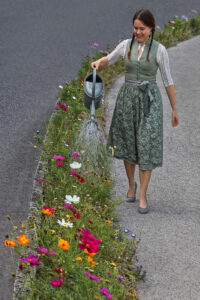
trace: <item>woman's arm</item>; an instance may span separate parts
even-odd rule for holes
[[[178,126],[179,122],[177,109],[176,105],[176,101],[174,85],[170,85],[166,87],[165,87],[168,97],[169,98],[172,109],[172,125],[173,127]]]

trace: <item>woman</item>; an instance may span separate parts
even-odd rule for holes
[[[146,194],[152,171],[156,167],[162,166],[163,150],[163,123],[162,100],[160,92],[156,82],[156,76],[157,70],[159,67],[163,81],[172,109],[172,126],[177,126],[179,122],[178,117],[174,87],[170,72],[168,55],[165,47],[153,39],[155,28],[155,19],[152,13],[146,9],[142,9],[137,12],[133,18],[133,35],[132,39],[128,39],[121,42],[109,55],[91,63],[91,67],[100,68],[111,64],[123,58],[125,63],[125,82],[122,86],[118,94],[109,133],[108,142],[107,146],[115,147],[114,157],[124,160],[124,164],[129,184],[129,189],[127,195],[127,202],[134,202],[136,199],[136,194],[137,184],[134,180],[135,169],[136,163],[139,166],[140,190],[138,213],[147,213],[149,209]]]

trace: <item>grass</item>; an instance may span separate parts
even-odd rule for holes
[[[16,251],[21,257],[19,267],[26,277],[26,284],[21,286],[15,293],[15,299],[53,299],[104,299],[112,296],[112,299],[138,299],[137,290],[137,281],[144,280],[146,272],[142,267],[137,265],[136,250],[138,241],[133,233],[126,228],[119,228],[118,223],[119,217],[114,214],[115,205],[120,204],[121,200],[111,201],[112,180],[109,173],[110,155],[106,155],[100,165],[90,161],[82,159],[82,154],[76,153],[76,143],[81,127],[88,115],[83,103],[83,78],[91,72],[90,61],[103,56],[98,52],[94,58],[84,58],[77,78],[71,82],[66,84],[59,90],[58,103],[54,116],[49,122],[46,129],[46,140],[42,138],[39,133],[35,136],[38,148],[42,154],[44,178],[35,178],[42,187],[42,195],[37,199],[38,203],[35,213],[20,228],[14,226],[12,237],[6,244]],[[188,21],[175,18],[165,26],[164,30],[156,33],[155,38],[167,47],[173,46],[177,43],[200,33],[200,14]],[[106,92],[116,75],[123,71],[123,62],[121,61],[109,67],[100,71],[104,81]],[[104,109],[103,105],[96,113],[103,132],[105,126],[103,117]],[[74,160],[82,165],[77,169],[73,169]],[[69,196],[75,197],[75,201],[69,200]],[[63,226],[57,222],[63,220]]]

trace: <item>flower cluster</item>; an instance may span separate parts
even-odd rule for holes
[[[81,230],[82,232],[81,244],[80,242],[79,245],[80,249],[87,249],[89,253],[97,253],[99,250],[98,245],[102,243],[103,242],[99,239],[96,239],[90,232],[88,229],[84,228]]]
[[[42,210],[43,215],[44,214],[51,215],[54,213],[55,209],[54,208],[50,208],[50,207],[45,205]]]

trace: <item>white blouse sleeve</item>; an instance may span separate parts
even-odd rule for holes
[[[157,62],[159,66],[159,69],[161,73],[161,75],[163,82],[164,86],[166,87],[174,84],[171,75],[169,63],[169,59],[167,51],[165,47],[161,44],[159,44],[157,54]]]
[[[119,43],[113,51],[107,55],[108,61],[108,65],[110,65],[124,58],[126,50],[126,45],[127,47],[128,38],[127,40],[123,40],[123,41]]]

